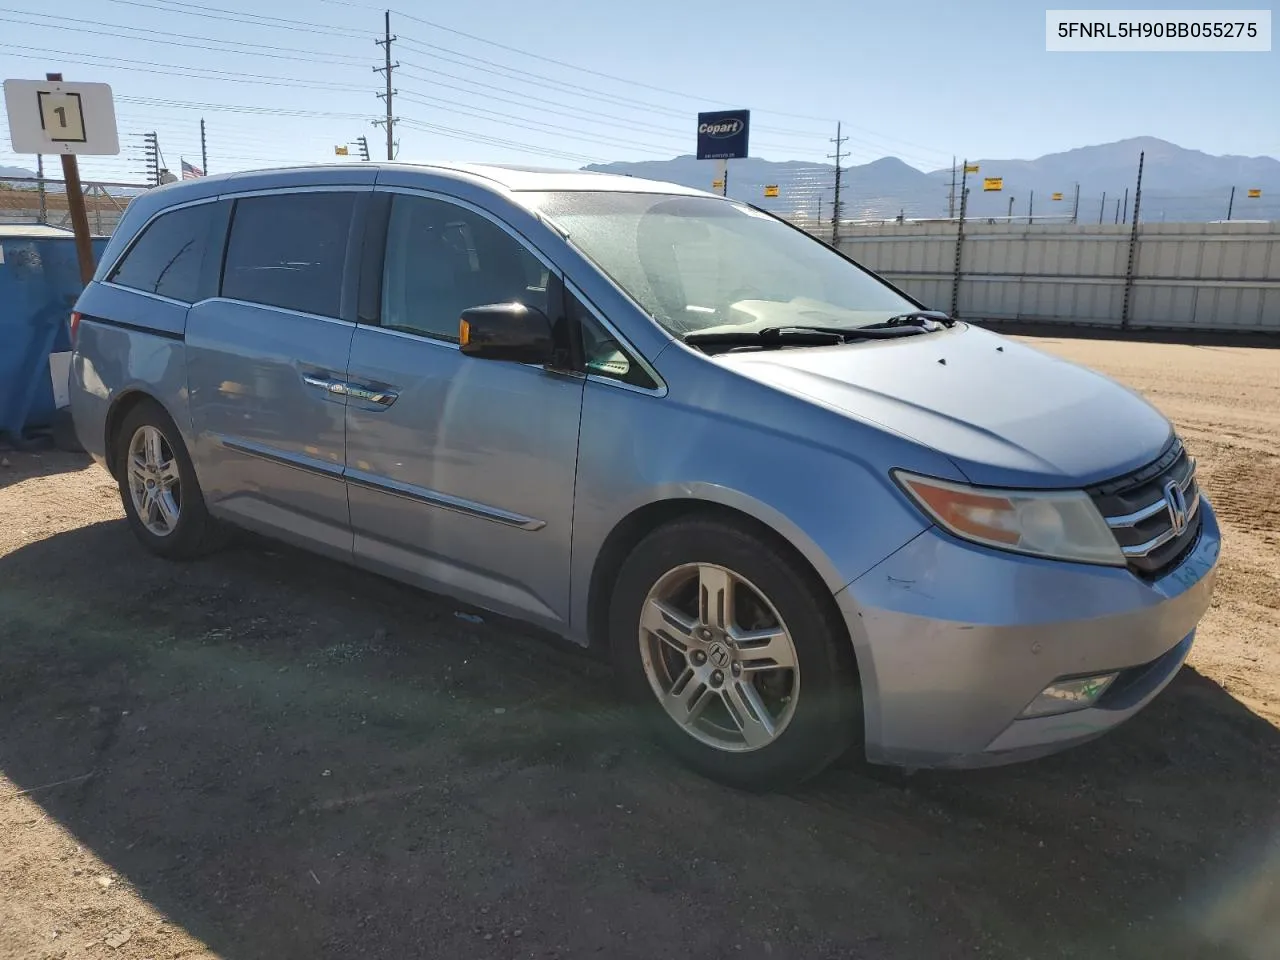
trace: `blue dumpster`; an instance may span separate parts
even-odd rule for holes
[[[55,417],[55,401],[49,363],[49,354],[70,350],[68,317],[81,288],[74,238],[69,231],[38,224],[0,224],[0,436],[18,445],[31,432],[51,427]],[[93,239],[95,259],[100,257],[108,238]]]

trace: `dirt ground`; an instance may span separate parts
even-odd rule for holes
[[[146,556],[127,531],[112,481],[80,456],[8,452],[0,473],[0,958],[619,958],[1280,957],[1280,350],[1061,340],[1035,341],[1046,349],[1104,370],[1145,393],[1180,425],[1226,529],[1220,586],[1187,668],[1149,709],[1106,738],[1063,755],[1011,768],[966,773],[872,774],[851,759],[792,795],[750,796],[692,776],[642,740],[610,696],[608,669],[584,655],[509,624],[458,618],[456,604],[252,538],[200,564],[175,565]]]

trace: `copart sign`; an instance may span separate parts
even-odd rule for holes
[[[731,159],[748,157],[749,109],[700,113],[698,117],[697,138],[697,159]]]

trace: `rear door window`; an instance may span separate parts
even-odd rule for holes
[[[222,285],[223,297],[325,316],[340,317],[343,278],[356,193],[348,192],[303,192],[243,198],[236,202],[226,254]]]
[[[107,279],[118,285],[191,303],[201,298],[200,284],[203,259],[216,207],[216,203],[205,203],[174,210],[159,216],[148,225]]]

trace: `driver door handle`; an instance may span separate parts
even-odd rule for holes
[[[369,402],[385,407],[390,407],[398,398],[398,392],[385,388],[377,388],[370,386],[348,382],[344,384],[344,392],[350,397]]]

